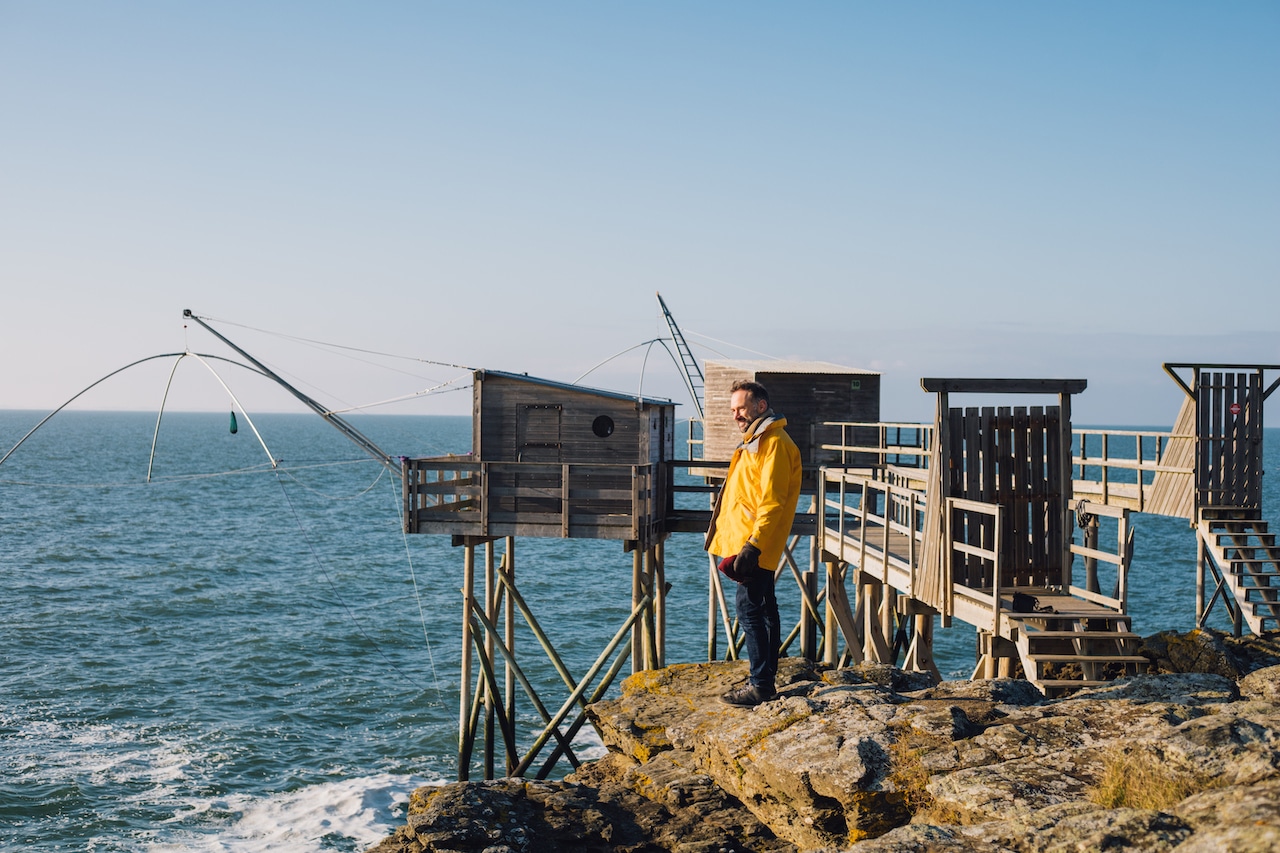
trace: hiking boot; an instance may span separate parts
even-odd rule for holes
[[[775,698],[776,694],[773,690],[766,692],[752,684],[748,683],[723,694],[720,698],[724,704],[742,707],[752,707]]]

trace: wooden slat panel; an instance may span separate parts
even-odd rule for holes
[[[1069,466],[1064,463],[1070,451],[1070,446],[1064,447],[1062,412],[1057,406],[1046,408],[1045,441],[1045,454],[1047,461],[1047,483],[1042,511],[1046,520],[1046,554],[1045,567],[1047,584],[1057,584],[1063,576],[1063,555],[1066,551],[1066,541],[1070,536],[1070,530],[1064,530],[1064,495],[1070,488],[1070,481],[1062,482],[1064,472],[1069,476]]]
[[[1195,498],[1194,473],[1173,473],[1161,471],[1155,474],[1151,488],[1151,498],[1144,510],[1153,514],[1191,519],[1194,512]],[[1159,462],[1162,467],[1193,468],[1197,452],[1197,443],[1194,437],[1197,421],[1197,407],[1195,398],[1185,395],[1172,431],[1174,435],[1161,450]]]
[[[1044,509],[1050,490],[1049,473],[1051,469],[1046,454],[1046,435],[1047,423],[1044,408],[1037,406],[1030,409],[1028,416],[1028,459],[1029,463],[1028,482],[1029,501],[1031,506],[1029,535],[1036,551],[1038,561],[1047,561],[1046,517]],[[1044,583],[1044,575],[1037,574],[1037,582]]]

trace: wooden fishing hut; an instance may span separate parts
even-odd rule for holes
[[[834,447],[869,437],[867,427],[855,437],[844,425],[859,422],[878,422],[880,418],[880,373],[819,361],[773,360],[729,360],[705,363],[705,410],[708,414],[704,429],[703,458],[726,463],[741,440],[735,422],[729,417],[731,389],[736,381],[755,381],[768,388],[772,408],[787,419],[787,432],[799,448],[806,475],[806,488],[812,490],[817,470],[825,464],[868,464],[873,460],[865,455],[853,460]]]
[[[405,528],[408,533],[448,534],[464,555],[462,646],[458,778],[468,779],[475,740],[483,732],[485,778],[494,778],[498,741],[505,751],[505,775],[524,775],[533,768],[543,779],[562,755],[576,768],[572,739],[586,722],[585,706],[600,699],[629,659],[632,672],[664,665],[665,582],[663,568],[664,521],[674,449],[675,406],[671,401],[639,397],[494,370],[479,370],[473,376],[473,452],[468,455],[403,461]],[[632,554],[629,614],[588,672],[576,677],[563,662],[516,583],[516,537],[613,539]],[[545,705],[517,657],[514,638],[517,613],[524,620],[564,684],[568,695],[554,707]],[[524,754],[518,749],[515,725],[517,682],[544,724]],[[482,589],[477,589],[477,548],[481,550]],[[601,584],[600,589],[628,589],[625,584]]]

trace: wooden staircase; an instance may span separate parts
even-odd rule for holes
[[[1213,507],[1202,507],[1199,512],[1198,533],[1218,587],[1212,595],[1229,592],[1232,598],[1227,607],[1237,622],[1237,634],[1242,620],[1255,635],[1280,628],[1280,547],[1276,542],[1276,534],[1269,532],[1268,523],[1262,520],[1258,511],[1249,509]],[[1201,621],[1212,605],[1212,600],[1202,608]]]
[[[1130,618],[1127,614],[1108,610],[1068,596],[1050,598],[1054,612],[1004,613],[1022,667],[1024,677],[1049,697],[1084,687],[1104,685],[1119,677],[1144,672],[1150,661],[1136,652],[1141,637],[1130,630]]]

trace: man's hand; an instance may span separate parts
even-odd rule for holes
[[[737,572],[744,580],[754,577],[754,573],[760,570],[759,560],[761,553],[759,549],[749,543],[745,543],[740,551],[735,562],[735,568]]]

